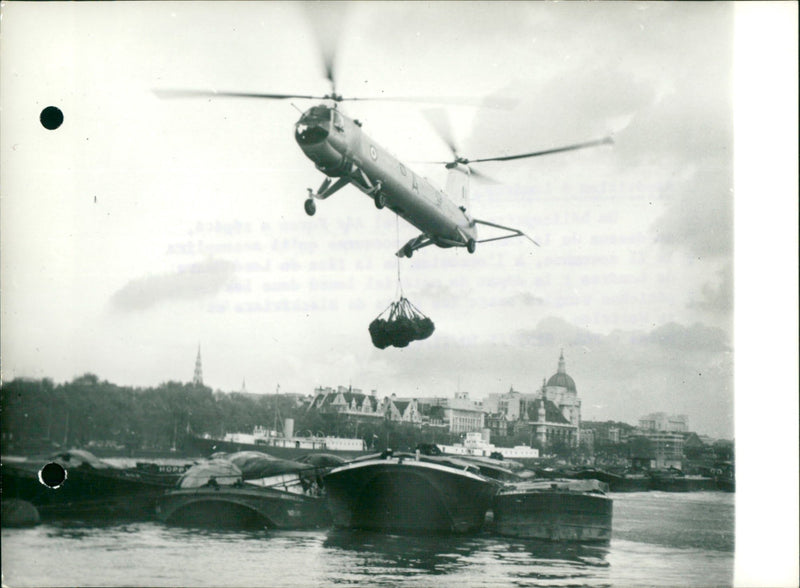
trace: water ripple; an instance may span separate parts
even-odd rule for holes
[[[289,531],[215,531],[168,527],[155,523],[105,523],[65,522],[24,529],[2,529],[3,583],[10,586],[271,586],[275,587],[374,586],[428,587],[434,585],[467,588],[474,586],[723,586],[732,584],[734,531],[733,496],[720,493],[695,493],[691,494],[643,493],[615,496],[613,539],[607,544],[562,544],[504,538],[485,533],[471,536],[408,536],[341,530]]]

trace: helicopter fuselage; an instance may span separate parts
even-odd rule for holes
[[[475,223],[468,214],[465,207],[457,205],[448,194],[411,170],[363,132],[360,123],[344,115],[335,108],[319,104],[305,112],[296,125],[295,139],[307,157],[328,177],[316,194],[309,192],[311,208],[305,207],[308,213],[313,214],[313,198],[324,199],[349,182],[373,199],[379,208],[387,207],[422,232],[416,244],[407,246],[405,255],[410,257],[411,251],[427,244],[435,244],[441,247],[464,246],[473,252],[478,235]],[[339,178],[332,188],[328,178]],[[470,173],[464,168],[463,173]]]

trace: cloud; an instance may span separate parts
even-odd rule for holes
[[[562,319],[550,316],[541,320],[534,329],[524,329],[517,332],[517,339],[520,343],[538,346],[562,347],[567,346],[590,347],[598,342],[599,336],[585,329],[577,327]]]
[[[561,146],[567,144],[601,138],[613,132],[621,132],[622,121],[627,121],[638,111],[651,105],[656,99],[657,92],[656,83],[642,80],[617,67],[608,69],[572,70],[562,72],[545,82],[535,79],[518,80],[496,92],[494,96],[520,98],[519,103],[512,112],[487,109],[481,110],[475,123],[473,133],[463,150],[473,157],[496,156]],[[548,161],[552,163],[559,161],[558,156],[549,156]]]
[[[717,273],[718,279],[714,281],[707,282],[702,289],[702,297],[690,303],[689,307],[719,315],[730,316],[733,309],[733,295],[734,289],[732,264],[729,263]]]
[[[516,330],[513,344],[481,341],[458,340],[441,334],[403,349],[374,350],[364,363],[361,371],[353,374],[354,381],[375,381],[375,375],[382,371],[385,383],[375,383],[381,394],[395,392],[400,396],[450,396],[458,387],[479,399],[491,393],[503,393],[511,386],[524,392],[535,392],[547,378],[556,372],[559,353],[563,347],[568,373],[575,379],[584,408],[583,418],[587,420],[614,419],[636,424],[640,416],[657,411],[689,414],[691,428],[697,431],[733,437],[733,362],[730,339],[723,330],[699,323],[688,325],[667,323],[646,331],[618,331],[601,335],[557,317],[543,318],[534,328]]]
[[[652,343],[660,347],[672,350],[677,350],[688,353],[693,353],[698,351],[717,352],[727,352],[731,350],[727,335],[720,329],[713,327],[708,327],[698,323],[685,327],[673,322],[654,329],[644,338],[645,342]]]
[[[529,151],[598,138],[613,132],[616,141],[613,149],[594,149],[576,154],[549,156],[541,161],[503,166],[502,178],[509,181],[525,169],[529,175],[549,169],[576,176],[593,157],[613,169],[613,175],[645,191],[649,181],[657,185],[658,204],[663,210],[652,225],[654,240],[671,250],[679,250],[691,255],[723,258],[732,256],[733,192],[733,111],[732,102],[733,10],[728,6],[683,7],[644,5],[587,7],[580,5],[541,13],[562,16],[573,11],[574,19],[556,29],[557,35],[548,31],[546,18],[537,32],[535,49],[517,56],[522,68],[529,65],[529,73],[495,93],[499,96],[523,98],[512,112],[484,110],[476,118],[473,133],[462,149],[468,156],[479,157]]]
[[[653,224],[657,242],[672,248],[684,250],[691,255],[706,257],[728,257],[732,255],[733,243],[733,210],[732,171],[729,163],[720,168],[707,160],[700,163],[703,167],[692,172],[689,177],[676,183],[663,194],[669,201],[667,211]]]
[[[181,300],[194,300],[212,296],[221,290],[234,274],[235,264],[229,261],[217,259],[209,259],[182,268],[173,273],[145,277],[132,280],[112,295],[111,304],[113,309],[121,311],[133,311],[146,310],[166,302]]]
[[[530,292],[521,292],[509,297],[505,300],[505,304],[513,306],[517,305],[529,307],[538,307],[544,305],[545,299]]]

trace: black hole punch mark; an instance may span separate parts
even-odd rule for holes
[[[41,123],[47,130],[54,130],[61,126],[65,117],[62,112],[58,107],[52,106],[48,106],[41,111],[40,118]]]
[[[63,484],[67,477],[67,471],[58,463],[51,462],[45,465],[39,472],[39,479],[42,484],[52,489],[57,489]]]

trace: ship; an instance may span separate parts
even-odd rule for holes
[[[651,477],[643,471],[629,470],[614,472],[604,470],[587,468],[580,470],[569,477],[575,479],[595,479],[608,485],[610,492],[637,492],[648,491],[651,486]]]
[[[507,536],[555,541],[607,541],[611,539],[613,509],[613,501],[607,494],[607,484],[591,479],[586,480],[552,479],[508,484],[495,495],[492,506],[493,520],[496,534]]]
[[[276,457],[288,459],[295,459],[309,453],[332,453],[347,458],[366,455],[368,451],[365,440],[357,438],[345,438],[333,436],[294,436],[293,431],[294,426],[293,419],[287,418],[284,423],[283,432],[257,425],[251,433],[228,433],[220,438],[207,435],[188,434],[186,438],[189,451],[206,457],[219,452],[232,453],[242,451],[255,451],[266,452]]]
[[[695,491],[714,490],[718,489],[717,481],[713,477],[698,475],[688,475],[679,470],[673,468],[668,470],[656,470],[651,472],[651,481],[650,490],[670,492],[688,492]]]
[[[44,460],[23,458],[3,458],[2,477],[3,500],[16,499],[28,503],[34,507],[42,519],[111,517],[136,520],[153,519],[156,499],[167,490],[173,487],[181,475],[191,464],[171,465],[152,463],[139,463],[134,467],[117,467],[84,450],[70,449]]]
[[[520,481],[534,477],[536,473],[525,468],[522,463],[515,461],[475,455],[462,455],[454,456],[443,452],[440,446],[430,443],[418,443],[416,449],[430,461],[461,468],[467,463],[475,467],[483,476],[503,482]]]
[[[525,445],[518,445],[514,447],[499,447],[489,442],[489,431],[485,430],[482,432],[472,432],[466,433],[463,443],[451,445],[439,444],[437,446],[442,453],[461,456],[482,457],[489,457],[499,459],[519,459],[534,460],[539,458],[539,450],[535,448]]]
[[[651,482],[650,476],[643,472],[624,472],[609,479],[608,483],[611,492],[638,492],[649,491]]]
[[[337,527],[410,534],[439,533],[468,533],[478,531],[482,526],[493,497],[501,483],[480,474],[476,466],[450,458],[443,461],[416,453],[394,453],[387,449],[383,454],[364,457],[333,469],[323,478],[328,506]]]
[[[176,487],[159,498],[155,509],[159,520],[169,525],[245,529],[302,529],[330,526],[330,517],[316,481],[316,467],[279,459],[255,452],[243,452],[222,458],[214,459],[194,466],[181,477]]]

